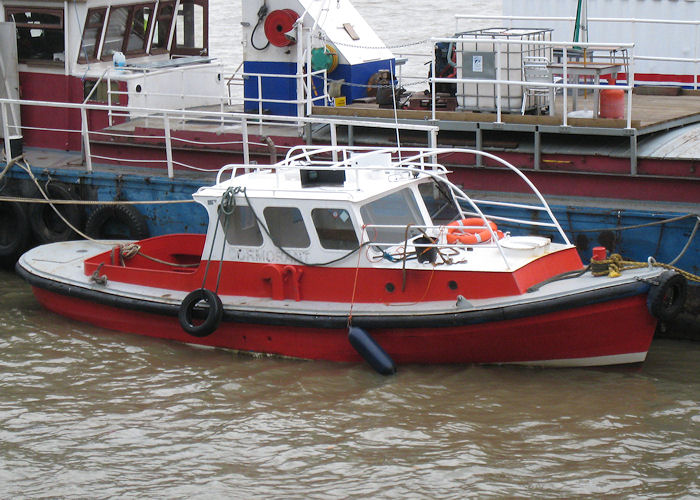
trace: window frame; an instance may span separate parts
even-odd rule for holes
[[[122,52],[127,58],[131,57],[146,56],[151,38],[152,32],[151,26],[153,22],[153,16],[156,12],[155,6],[156,2],[145,2],[137,4],[115,5],[110,6],[109,12],[104,21],[103,34],[105,35],[100,42],[100,61],[108,61],[112,59],[114,52],[108,54],[104,52],[107,32],[110,26],[110,22],[115,11],[121,9],[128,9],[121,41],[120,49],[115,52]],[[134,19],[136,11],[141,8],[150,8],[151,13],[145,26],[145,36],[143,40],[143,44],[140,49],[128,50],[130,36],[134,31]]]
[[[263,246],[265,242],[264,237],[254,211],[250,205],[237,204],[234,213],[227,215],[225,219],[221,220],[220,223],[226,241],[230,246],[237,247],[243,247],[258,248]],[[248,229],[241,224],[242,220],[241,216],[250,217],[252,223]],[[235,237],[251,230],[251,234],[246,234],[247,241],[236,240]],[[253,233],[256,233],[255,241],[251,243],[253,239],[248,237]],[[245,215],[240,213],[241,209],[246,211]]]
[[[48,30],[60,32],[63,42],[63,47],[64,61],[55,61],[52,54],[51,59],[41,58],[23,57],[21,48],[18,43],[18,61],[25,64],[58,64],[65,65],[66,42],[65,37],[65,26],[64,11],[61,9],[41,7],[6,6],[4,10],[5,14],[5,21],[15,23],[16,34],[19,41],[20,30],[40,30],[44,31]],[[14,15],[27,13],[28,12],[34,14],[44,14],[54,16],[58,18],[58,23],[38,23],[17,22],[13,17]]]
[[[408,224],[420,226],[427,225],[425,215],[421,209],[422,198],[419,192],[410,186],[406,186],[366,202],[360,206],[360,214],[363,224],[368,226],[377,225],[391,225],[402,226]],[[368,234],[370,237],[371,241],[384,244],[393,244],[405,241],[405,231],[401,228],[368,228]],[[397,195],[402,196],[404,200],[411,200],[411,203],[404,203],[403,205],[408,211],[399,211],[399,213],[408,213],[413,216],[416,216],[417,220],[396,222],[397,213],[392,213],[387,216],[380,213],[374,208],[370,209],[371,206],[379,208],[378,202],[387,203],[393,209],[399,205],[389,199]],[[421,234],[418,229],[413,229],[408,232],[408,239]],[[382,220],[369,220],[372,219],[377,219],[378,214],[380,219],[389,216],[392,220],[390,224]]]
[[[303,249],[308,249],[311,245],[311,238],[303,212],[297,206],[273,205],[267,205],[263,210],[263,218],[265,222],[269,236],[273,244],[280,248]],[[296,215],[298,214],[299,218],[298,220],[302,223],[305,237],[304,244],[300,244],[295,240],[291,245],[287,235],[295,233],[290,232],[290,226],[287,224],[276,225],[279,221],[273,219],[271,225],[271,219],[268,214],[274,210],[281,210],[296,211]],[[299,230],[302,228],[296,228]]]
[[[77,62],[83,64],[96,61],[98,60],[98,55],[101,47],[102,39],[105,23],[107,19],[107,7],[101,7],[97,8],[92,8],[87,11],[85,22],[83,26],[83,32],[81,38],[81,42]],[[97,31],[94,46],[92,53],[87,55],[87,58],[82,46],[86,40],[85,35],[88,29],[91,29],[96,27]],[[97,23],[90,23],[91,14],[102,13],[102,18],[98,25]]]
[[[311,209],[310,214],[316,235],[321,246],[324,250],[339,251],[353,250],[359,247],[358,233],[352,212],[349,208],[340,206],[324,207],[318,206]],[[349,226],[352,230],[340,228],[323,227],[319,232],[319,220],[316,215],[318,211],[333,212],[331,211],[345,212],[348,216]],[[322,234],[328,231],[333,231],[347,234],[352,233],[354,239],[352,242],[348,239],[332,239]],[[328,243],[333,241],[344,243],[339,245],[329,246]],[[340,218],[340,214],[336,217]]]
[[[153,27],[151,31],[149,43],[150,43],[150,49],[148,52],[151,54],[157,54],[169,52],[171,41],[171,34],[173,31],[173,21],[176,16],[176,0],[159,1],[155,16],[152,23]],[[162,20],[167,20],[167,32],[164,46],[156,46],[154,42],[155,42],[156,33]],[[162,14],[166,7],[171,7],[173,11],[169,14]]]
[[[191,56],[208,56],[208,51],[209,17],[208,0],[182,0],[174,14],[174,20],[175,28],[170,51],[172,55]],[[202,11],[202,47],[179,45],[178,35],[177,33],[178,21],[182,18],[184,19],[184,9],[186,5],[191,5],[201,7]]]

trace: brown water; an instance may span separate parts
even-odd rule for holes
[[[396,377],[381,377],[364,365],[257,358],[112,332],[73,322],[40,309],[26,284],[10,273],[0,275],[0,497],[101,497],[251,497],[274,498],[383,497],[408,498],[628,496],[659,497],[700,497],[697,471],[700,460],[700,344],[656,340],[646,362],[638,368],[594,369],[540,369],[470,366],[401,366]]]

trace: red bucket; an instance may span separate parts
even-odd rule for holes
[[[623,119],[625,112],[625,94],[623,90],[612,88],[614,89],[605,89],[600,91],[600,101],[599,114],[600,118]]]

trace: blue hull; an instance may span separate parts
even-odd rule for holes
[[[553,205],[552,210],[572,242],[576,244],[584,262],[589,262],[593,246],[605,246],[612,253],[619,253],[628,260],[645,261],[652,255],[658,262],[671,263],[687,245],[697,218],[689,217],[669,222],[664,222],[686,214],[670,212],[657,212],[627,209],[605,209],[594,207],[574,207]],[[35,174],[43,186],[47,180],[77,187],[76,191],[82,199],[102,201],[192,200],[192,193],[202,186],[211,184],[212,180],[170,179],[161,177],[100,172],[87,173],[61,169],[50,170],[38,169]],[[174,204],[151,204],[137,205],[138,210],[145,215],[152,236],[173,233],[205,233],[208,221],[205,210],[195,202]],[[1,196],[38,196],[33,183],[25,172],[12,169],[3,182],[6,187],[0,191]],[[676,266],[694,274],[700,274],[700,230],[677,263]],[[518,212],[501,213],[505,217],[528,218],[532,215],[524,209]],[[506,222],[499,222],[499,230],[517,233],[517,229],[509,227]],[[85,212],[95,209],[88,205]],[[623,229],[630,226],[636,227],[632,229]]]

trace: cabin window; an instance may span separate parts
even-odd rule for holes
[[[261,246],[263,242],[263,238],[258,223],[254,214],[249,206],[241,205],[236,205],[235,209],[232,215],[228,216],[227,220],[222,221],[226,231],[226,240],[230,245],[237,246]]]
[[[174,14],[174,2],[160,2],[158,6],[158,11],[155,20],[156,24],[151,45],[151,52],[167,51],[172,21]]]
[[[357,235],[350,216],[347,210],[335,208],[318,208],[311,211],[312,219],[322,247],[326,249],[348,250],[357,248],[358,244]]]
[[[98,53],[99,43],[106,15],[106,8],[90,9],[87,14],[78,61],[82,63],[96,60]]]
[[[65,48],[63,14],[62,10],[13,7],[6,7],[6,20],[16,24],[18,59],[22,62],[63,62],[65,58]]]
[[[364,223],[369,226],[376,225],[390,225],[399,227],[370,227],[366,229],[369,239],[381,243],[396,243],[421,233],[418,229],[406,229],[406,225],[426,225],[424,221],[413,193],[408,187],[373,201],[361,207],[360,212]]]
[[[433,224],[438,225],[443,225],[459,218],[459,213],[453,199],[450,194],[449,188],[443,184],[436,182],[428,182],[419,185],[419,190],[430,215]]]
[[[90,97],[88,102],[103,103],[110,103],[110,96],[111,98],[111,104],[118,105],[120,100],[119,83],[115,81],[110,81],[111,97],[108,92],[107,81],[103,80],[98,84],[96,80],[86,80],[83,81],[84,94],[83,98],[84,100]],[[97,88],[95,90],[94,87],[97,84]]]
[[[179,55],[207,55],[208,39],[208,12],[206,0],[183,0],[177,13],[174,47],[172,53]]]
[[[134,53],[145,53],[149,36],[150,24],[153,13],[153,6],[143,5],[145,6],[136,6],[132,11],[131,17],[128,23],[129,29],[126,42],[125,53],[129,54]]]
[[[116,52],[133,55],[145,54],[148,42],[151,18],[154,10],[153,4],[114,7],[110,9],[101,56],[101,60],[110,60]]]
[[[300,211],[295,207],[266,207],[263,212],[271,238],[277,247],[296,248],[307,248],[310,244],[310,239]]]

